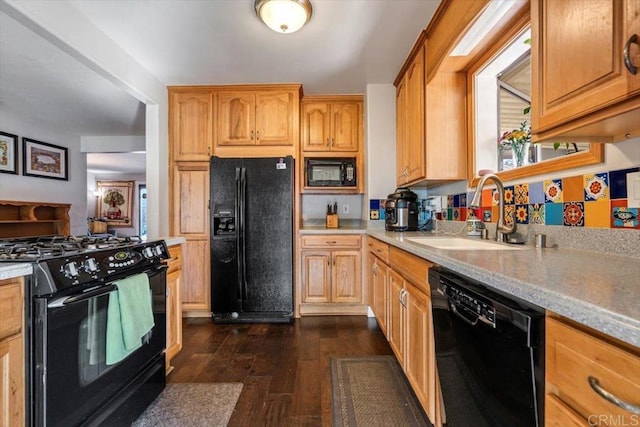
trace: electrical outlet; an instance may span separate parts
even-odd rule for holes
[[[627,185],[627,208],[640,208],[640,172],[636,172],[634,173],[629,173],[626,175]]]
[[[342,213],[345,214],[349,214],[350,209],[350,205],[348,204],[343,204],[342,207]]]

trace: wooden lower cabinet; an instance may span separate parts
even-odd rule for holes
[[[374,313],[379,326],[385,335],[387,335],[387,322],[388,303],[389,285],[389,269],[387,265],[370,252],[368,255],[367,266],[369,289],[369,305]]]
[[[388,247],[375,239],[369,238],[369,247],[368,264],[372,307],[395,355],[428,417],[435,426],[441,426],[441,401],[435,354],[435,350],[432,311],[429,286],[427,282],[427,270],[433,264],[421,258],[393,247]],[[389,260],[387,265],[374,253]],[[386,293],[384,297],[379,297],[382,288]]]
[[[203,313],[203,315],[210,316],[210,259],[209,240],[204,240],[188,239],[183,247],[185,262],[182,267],[182,278],[181,285],[182,307],[183,311],[189,311],[199,313]]]
[[[182,348],[182,323],[181,288],[182,264],[182,247],[179,245],[169,247],[169,252],[171,257],[168,261],[167,280],[166,279],[167,293],[166,344],[166,370],[167,374],[173,370],[173,366],[171,366],[171,360]]]
[[[181,282],[182,294],[182,306],[186,316],[199,316],[210,317],[210,266],[209,233],[209,162],[176,162],[172,170],[172,184],[171,235],[183,237],[187,239],[182,248],[182,278]]]
[[[436,370],[431,303],[430,297],[421,290],[410,284],[406,284],[405,311],[405,323],[406,327],[405,336],[406,341],[405,370],[407,377],[430,419],[435,421],[436,407],[436,385],[435,374]]]
[[[22,278],[13,278],[15,279],[0,280],[0,311],[2,318],[0,325],[0,426],[24,426],[25,418],[25,380],[24,327],[24,282]]]
[[[640,424],[640,348],[618,341],[556,315],[549,314],[546,321],[545,412],[545,426],[582,426],[619,425],[630,426]],[[610,401],[617,400],[625,402],[635,408],[634,412]],[[604,398],[607,393],[611,399]]]
[[[362,264],[360,247],[361,243],[361,236],[340,235],[334,236],[322,235],[320,236],[303,236],[301,240],[302,249],[301,254],[301,300],[300,311],[301,315],[318,314],[366,314],[366,308],[363,299],[361,272]]]
[[[388,330],[387,338],[392,349],[401,366],[404,367],[405,345],[405,340],[404,336],[405,328],[404,290],[404,279],[395,271],[392,268],[389,273],[389,307]]]

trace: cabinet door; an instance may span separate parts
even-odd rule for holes
[[[208,238],[209,232],[209,162],[191,162],[178,164],[174,167],[173,200],[173,217],[172,221],[173,227],[172,234],[192,238]],[[186,262],[190,261],[185,257]]]
[[[359,148],[360,130],[362,127],[362,115],[361,108],[359,103],[333,103],[331,106],[331,122],[332,126],[331,137],[331,151],[346,151],[357,152]]]
[[[396,163],[397,185],[402,186],[408,182],[407,146],[407,89],[406,78],[403,78],[398,85],[396,93]]]
[[[18,334],[6,339],[0,341],[0,377],[2,380],[0,383],[0,412],[1,416],[0,421],[2,426],[24,426],[24,366],[23,341],[22,334]]]
[[[217,145],[252,145],[256,143],[255,128],[255,94],[252,92],[223,92],[218,95],[218,102]]]
[[[638,13],[638,0],[589,0],[587,4],[582,0],[536,0],[532,5],[534,48],[532,52],[532,117],[534,133],[547,130],[552,127],[601,109],[626,98],[631,90],[638,91],[640,74],[633,75],[625,68],[623,58],[624,45],[631,33],[626,27],[639,19],[631,16],[625,20],[625,13],[632,8]]]
[[[402,301],[404,290],[404,281],[402,277],[394,271],[390,269],[389,276],[389,301],[388,334],[389,343],[396,356],[401,366],[404,366],[404,306]]]
[[[331,132],[329,104],[323,102],[311,103],[307,102],[302,104],[302,139],[303,151],[325,151],[329,150],[330,144],[330,132]]]
[[[376,268],[373,279],[373,291],[374,311],[380,327],[383,333],[387,334],[387,310],[388,312],[387,302],[389,290],[389,286],[388,273],[389,269],[387,265],[378,260],[376,264]]]
[[[425,116],[424,112],[425,98],[424,48],[421,49],[412,62],[406,74],[406,89],[407,93],[405,118],[406,134],[405,160],[407,167],[407,181],[411,182],[425,178],[426,174],[425,165]]]
[[[265,145],[292,145],[294,141],[293,132],[293,94],[290,92],[261,92],[256,95],[256,115],[255,121],[256,131],[255,138],[256,144]]]
[[[170,369],[170,360],[182,349],[182,327],[180,283],[181,270],[176,270],[167,274],[166,282],[167,290],[167,314],[166,349],[167,369]]]
[[[170,102],[170,130],[173,161],[191,161],[208,160],[211,154],[212,126],[212,93],[188,92],[190,93],[171,93]]]
[[[303,289],[302,302],[307,303],[326,302],[330,302],[331,259],[331,255],[330,251],[302,251],[302,287]]]
[[[433,344],[431,303],[427,295],[411,284],[408,284],[406,302],[406,342],[405,369],[408,379],[431,420],[435,420],[436,402],[435,355]]]
[[[358,303],[362,302],[361,265],[361,258],[360,251],[332,251],[332,269],[331,292],[331,298],[332,302],[339,302]]]
[[[187,239],[183,246],[184,256],[183,268],[181,274],[182,278],[181,285],[182,290],[181,294],[183,310],[190,310],[203,311],[210,310],[210,252],[208,239],[204,240]]]

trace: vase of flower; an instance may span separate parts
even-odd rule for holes
[[[510,150],[512,155],[514,167],[520,167],[529,164],[529,151],[531,140],[531,128],[527,125],[527,121],[522,121],[520,128],[505,132],[498,141],[499,151]]]
[[[513,162],[516,167],[520,167],[529,164],[529,154],[530,142],[526,142],[521,144],[512,144],[512,152]]]

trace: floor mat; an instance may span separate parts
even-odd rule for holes
[[[369,357],[355,357],[331,358],[333,425],[349,427],[362,426],[431,426],[425,414],[410,387],[399,365],[393,356],[373,356]]]
[[[151,404],[146,410],[131,426],[137,427],[200,427],[227,426],[243,387],[243,383],[171,383],[166,385],[165,389]]]

